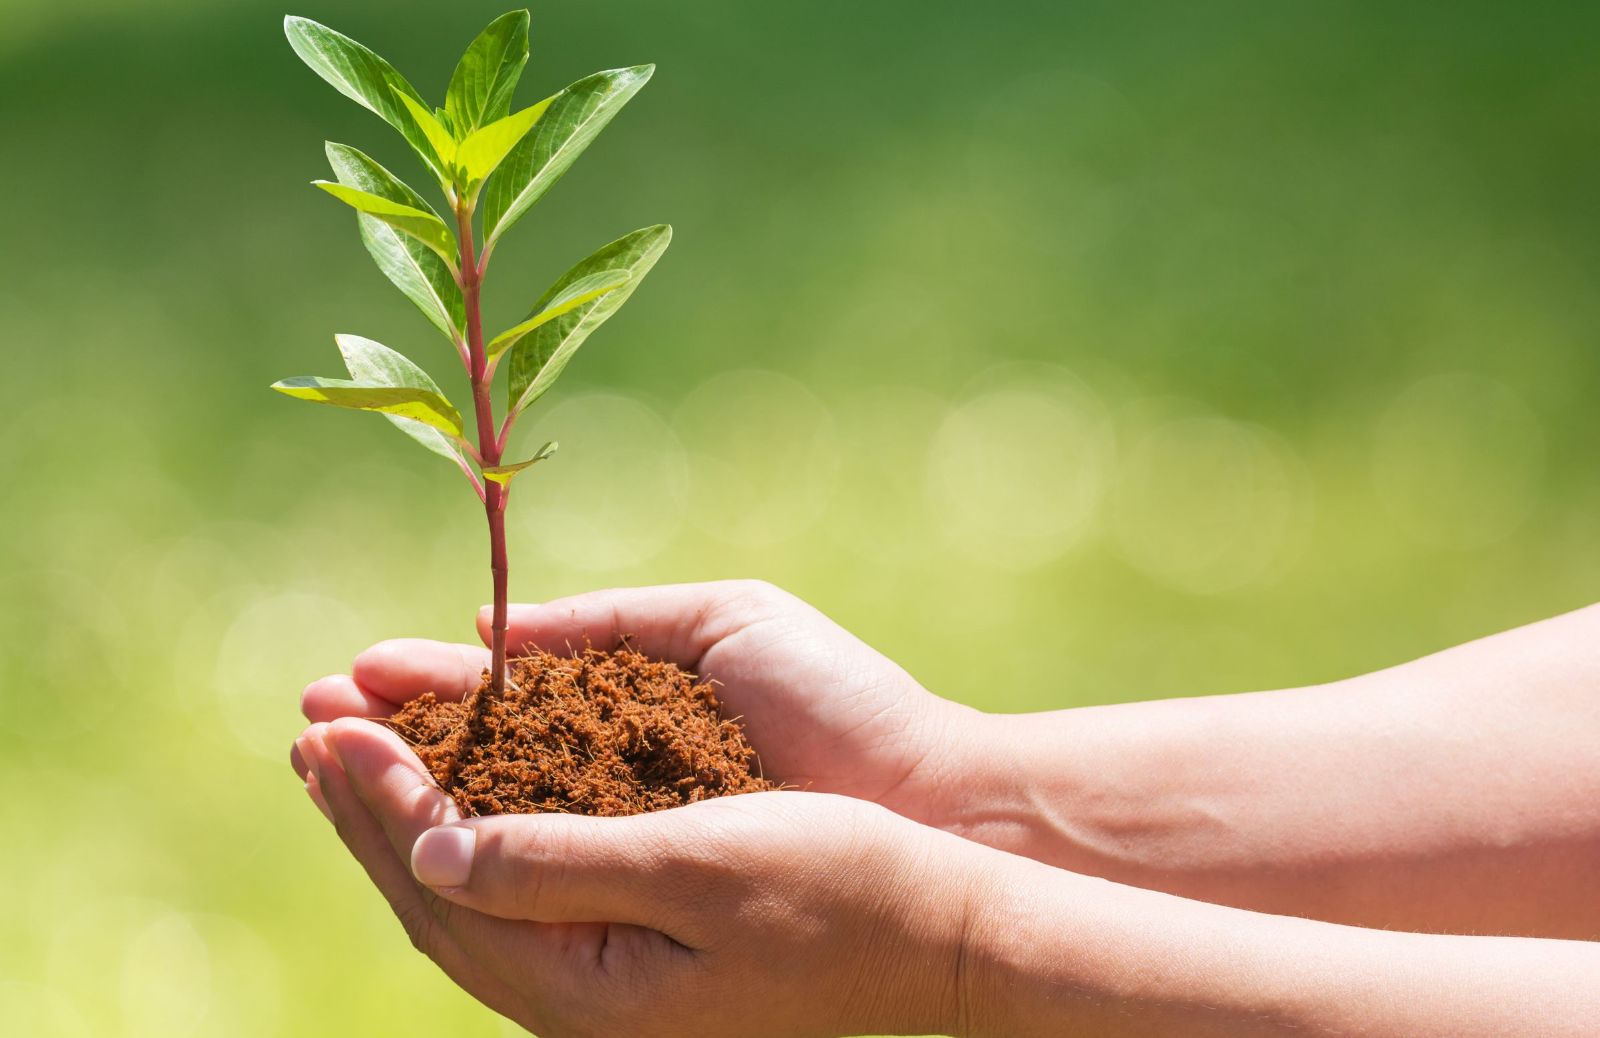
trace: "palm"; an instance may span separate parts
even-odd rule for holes
[[[795,598],[761,583],[732,582],[601,592],[512,612],[511,643],[557,650],[576,644],[615,645],[623,636],[645,653],[674,662],[716,683],[727,713],[741,717],[767,777],[796,788],[843,794],[876,802],[910,817],[927,820],[933,812],[929,799],[940,747],[960,708],[928,694],[903,670]],[[311,721],[328,721],[341,716],[386,716],[399,704],[430,690],[445,698],[459,698],[476,686],[489,654],[482,648],[404,638],[378,644],[358,658],[352,675],[326,678],[307,688],[302,707]]]
[[[929,708],[931,697],[897,666],[811,610],[782,609],[759,616],[709,647],[698,662],[700,675],[717,682],[726,712],[741,717],[768,777],[802,789],[843,794],[887,804],[914,794],[915,778],[926,763],[938,711]]]

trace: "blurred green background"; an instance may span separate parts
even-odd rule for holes
[[[563,1],[534,7],[534,56],[518,97],[532,100],[592,70],[655,60],[659,74],[502,249],[488,286],[494,324],[520,314],[552,278],[593,248],[638,225],[673,222],[676,243],[632,302],[579,356],[522,440],[562,439],[560,456],[520,483],[511,514],[512,597],[531,601],[603,585],[761,575],[806,596],[943,694],[998,711],[1303,684],[1368,670],[1591,601],[1600,578],[1596,465],[1600,250],[1600,8],[1592,4],[971,3],[815,0],[801,5]],[[464,637],[488,587],[481,515],[459,476],[373,418],[294,404],[265,390],[280,375],[338,372],[332,332],[369,334],[453,376],[451,353],[367,260],[348,212],[312,191],[324,138],[348,141],[418,180],[397,136],[304,70],[281,37],[282,6],[252,0],[0,1],[0,190],[8,203],[0,260],[6,415],[0,443],[0,679],[1,873],[0,1030],[17,1035],[509,1034],[418,957],[300,791],[285,762],[301,686],[385,635]],[[508,4],[324,1],[298,10],[364,40],[437,96],[470,35]]]

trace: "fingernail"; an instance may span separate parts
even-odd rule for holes
[[[321,792],[317,778],[313,775],[306,780],[305,787],[306,792],[315,805],[323,815],[331,824],[334,820],[326,801]]]
[[[320,762],[308,735],[303,734],[296,739],[294,746],[295,751],[312,777],[318,777]]]
[[[412,872],[419,882],[434,888],[451,888],[465,885],[470,875],[476,840],[475,828],[465,826],[447,825],[433,828],[422,834],[414,845],[411,857]]]

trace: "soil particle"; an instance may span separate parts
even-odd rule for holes
[[[759,775],[759,764],[736,719],[724,719],[713,687],[676,667],[624,647],[611,652],[588,649],[569,658],[541,652],[509,661],[509,685],[499,698],[487,693],[487,670],[479,690],[462,702],[440,701],[430,692],[408,703],[385,722],[411,745],[443,790],[452,795],[466,815],[551,812],[620,816],[670,808],[713,797],[780,788]]]

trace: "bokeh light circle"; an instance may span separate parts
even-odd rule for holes
[[[1049,562],[1072,548],[1091,528],[1111,463],[1114,442],[1106,409],[1092,389],[1063,369],[1020,368],[986,377],[989,386],[950,410],[933,439],[924,462],[927,496],[951,545],[970,557],[1002,569],[1018,569]]]
[[[1136,440],[1124,457],[1118,477],[1114,535],[1124,557],[1143,573],[1176,589],[1197,594],[1223,593],[1258,581],[1285,553],[1310,504],[1303,468],[1288,446],[1259,427],[1219,417],[1191,416],[1160,423]]]
[[[4,1024],[5,1034],[44,1038],[91,1038],[95,1033],[80,1010],[62,993],[47,986],[16,980],[0,979],[0,1023]]]
[[[104,584],[83,573],[63,568],[19,569],[0,574],[0,613],[7,617],[7,642],[16,649],[5,662],[11,686],[0,698],[0,733],[21,739],[42,741],[83,736],[103,726],[127,704],[126,674],[132,642],[130,620],[122,602],[106,596]],[[92,660],[93,681],[83,681],[85,659]]]
[[[1545,437],[1538,417],[1519,396],[1503,384],[1475,374],[1451,373],[1426,377],[1400,393],[1377,422],[1372,445],[1372,474],[1379,498],[1395,525],[1418,541],[1448,549],[1471,549],[1489,546],[1515,533],[1536,503],[1545,472]]]
[[[126,947],[119,984],[124,1031],[126,1035],[171,1038],[196,1033],[209,1010],[212,997],[210,952],[204,939],[184,914],[174,912],[154,919],[135,935]]]
[[[590,571],[613,570],[638,564],[659,554],[681,530],[688,497],[686,455],[674,431],[656,411],[631,396],[597,392],[570,397],[541,415],[531,427],[520,434],[528,454],[550,439],[562,444],[556,456],[517,477],[513,485],[512,516],[522,542],[563,565]]]
[[[689,393],[674,414],[674,425],[689,452],[694,505],[690,517],[710,534],[739,547],[761,547],[788,541],[808,529],[822,515],[833,495],[839,463],[832,413],[820,399],[795,378],[776,372],[750,369],[716,375]]]
[[[214,680],[218,706],[226,729],[248,750],[266,759],[281,760],[302,723],[296,710],[298,692],[309,679],[347,669],[355,646],[362,645],[362,629],[355,612],[338,600],[312,592],[289,591],[262,596],[244,605],[218,644]]]
[[[904,386],[884,386],[846,396],[837,406],[842,440],[855,447],[841,457],[840,491],[829,513],[828,533],[847,551],[867,561],[915,566],[940,555],[939,528],[926,504],[923,492],[924,459],[949,409],[946,400],[927,390]]]

